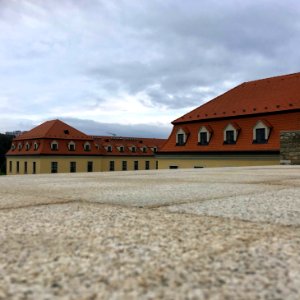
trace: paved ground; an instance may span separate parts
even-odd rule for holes
[[[296,299],[300,297],[300,167],[270,167],[207,169],[125,172],[82,174],[67,174],[0,177],[0,299]]]

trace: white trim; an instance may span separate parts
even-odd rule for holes
[[[183,144],[185,144],[187,139],[187,135],[183,129],[181,128],[177,130],[176,135],[176,144],[178,144],[178,136],[179,134],[183,134]]]
[[[238,134],[238,130],[230,123],[224,128],[223,135],[223,140],[225,143],[226,139],[226,131],[234,131],[234,142],[238,141],[237,140]]]
[[[68,144],[68,147],[69,151],[73,151],[77,150],[76,149],[76,145],[74,141],[70,141]],[[74,150],[73,149],[71,150],[71,145],[75,146],[74,147]]]
[[[253,140],[256,141],[256,129],[265,129],[265,140],[268,140],[269,138],[271,128],[265,124],[262,120],[259,120],[253,128]]]
[[[207,141],[209,144],[211,136],[211,132],[208,130],[206,126],[201,126],[198,132],[198,143],[200,143],[200,133],[205,132],[207,133]]]
[[[55,140],[53,141],[52,141],[50,146],[51,150],[58,150],[58,145],[59,146],[57,141]],[[53,149],[53,146],[54,144],[57,145],[57,148],[55,149]]]

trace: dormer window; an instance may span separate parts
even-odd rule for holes
[[[84,151],[90,151],[91,150],[91,146],[89,142],[86,142],[84,145]]]
[[[11,149],[11,150],[15,150],[16,148],[15,144],[13,143],[12,142]]]
[[[224,144],[236,144],[237,138],[238,138],[238,134],[240,129],[238,125],[234,123],[231,123],[227,125],[224,130]]]
[[[112,146],[110,145],[106,147],[107,152],[112,152]]]
[[[258,121],[254,127],[253,130],[253,143],[258,144],[262,144],[267,143],[269,138],[272,126],[266,121]]]
[[[54,141],[52,141],[51,144],[51,150],[53,151],[57,151],[58,149],[58,142]]]
[[[147,151],[147,147],[143,146],[145,147],[140,148],[143,153],[146,153]]]
[[[68,147],[69,151],[75,151],[75,143],[72,141],[68,143]]]
[[[181,128],[177,131],[176,136],[176,145],[178,146],[182,146],[186,144],[187,138],[187,133]]]
[[[18,150],[21,150],[23,146],[22,143],[18,143]]]
[[[117,147],[119,151],[120,152],[124,152],[124,146],[119,146]]]
[[[25,144],[25,148],[27,152],[30,148],[30,144],[28,142]]]
[[[34,144],[34,150],[37,150],[39,146],[39,145],[36,141]]]
[[[198,144],[201,145],[208,145],[210,141],[212,134],[212,129],[208,126],[203,126],[199,129],[198,136]]]
[[[131,151],[135,153],[136,152],[136,148],[137,147],[133,146],[131,147]]]
[[[157,147],[155,146],[156,147],[151,147],[151,149],[155,154],[157,151]]]

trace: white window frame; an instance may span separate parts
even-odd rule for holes
[[[38,150],[39,144],[36,142],[34,142],[34,150]]]
[[[178,142],[179,138],[178,140],[178,135],[181,134],[183,134],[183,144],[180,144],[181,145],[185,145],[187,140],[187,135],[185,131],[181,128],[177,130],[176,135],[176,145],[179,145]]]
[[[29,142],[26,142],[25,146],[25,150],[28,151],[30,149],[30,145]]]
[[[59,149],[59,146],[57,141],[55,140],[53,141],[52,141],[50,146],[51,150],[56,151]],[[53,149],[53,145],[57,145],[57,149]]]
[[[226,142],[226,131],[234,131],[234,140],[235,144],[237,142],[238,134],[238,130],[230,123],[224,128],[223,137],[223,141]]]
[[[268,141],[270,134],[271,128],[264,123],[264,121],[260,120],[259,120],[253,128],[253,141],[256,141],[256,129],[265,129],[265,140]]]
[[[84,151],[91,151],[91,144],[89,142],[85,142],[84,145]]]
[[[18,150],[21,150],[23,146],[21,142],[19,142],[18,145]]]
[[[207,143],[209,144],[211,136],[211,132],[208,130],[206,126],[201,126],[198,132],[198,142],[200,145],[200,139],[201,141],[200,137],[201,133],[206,132],[207,134]]]
[[[74,141],[70,141],[68,144],[68,147],[69,151],[75,151],[76,149],[76,145]],[[73,145],[74,146],[74,150],[71,150],[71,146]]]

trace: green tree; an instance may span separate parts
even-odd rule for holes
[[[3,135],[5,134],[0,134],[0,174],[6,174],[6,162],[5,155],[9,149],[10,149],[13,138],[13,136]]]

